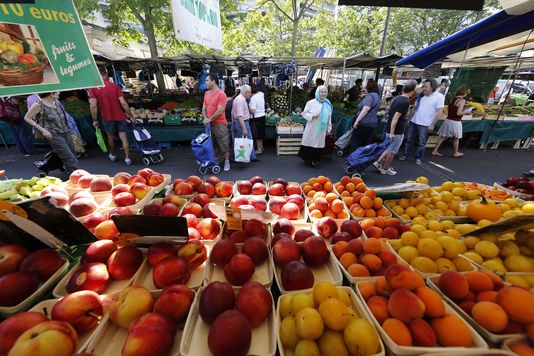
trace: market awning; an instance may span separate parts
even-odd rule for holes
[[[339,0],[337,5],[366,6],[374,6],[397,7],[424,8],[454,9],[467,10],[474,10],[481,11],[484,1],[482,0],[471,0],[467,1],[463,0],[446,0],[448,1],[438,0],[433,1],[425,0],[405,0],[401,1],[395,0]]]
[[[503,10],[464,29],[422,50],[400,60],[394,63],[398,66],[409,64],[422,69],[446,57],[455,61],[460,61],[488,54],[499,55],[514,54],[523,51],[534,49],[534,10],[520,15],[509,15]]]

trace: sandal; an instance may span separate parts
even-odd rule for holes
[[[457,153],[459,154],[455,154],[454,153],[453,158],[461,158],[465,155],[462,153]]]
[[[432,156],[436,156],[440,157],[443,156],[441,153],[437,152],[432,152]]]

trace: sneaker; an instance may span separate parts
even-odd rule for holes
[[[397,173],[394,169],[390,167],[390,169],[389,167],[386,171],[385,169],[385,174],[388,175],[392,176],[397,174]]]
[[[406,161],[407,160],[407,156],[405,155],[403,155],[398,158],[400,162],[401,161]]]
[[[110,153],[109,152],[108,159],[109,157],[110,161],[115,162],[117,160],[116,156]]]
[[[230,169],[230,164],[229,160],[225,160],[224,165],[224,171],[229,171]]]
[[[383,175],[386,175],[387,174],[387,170],[382,168],[378,168],[379,172]]]
[[[373,166],[379,170],[380,171],[383,167],[382,168],[382,163],[378,161],[375,161],[373,164]]]
[[[130,158],[125,158],[124,162],[125,162],[126,165],[131,165],[131,163],[132,163]]]
[[[422,164],[422,160],[420,159],[416,159],[415,164],[417,165],[421,165]]]

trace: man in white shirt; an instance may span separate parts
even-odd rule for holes
[[[264,93],[259,90],[259,86],[253,85],[251,87],[252,95],[249,102],[249,110],[251,114],[250,119],[250,124],[252,132],[253,137],[256,143],[256,154],[260,154],[264,152],[263,142],[265,135],[265,104]]]
[[[414,109],[414,113],[409,124],[408,133],[405,146],[405,154],[398,159],[405,160],[410,156],[415,138],[417,135],[418,144],[416,154],[416,159],[415,163],[418,165],[422,164],[423,157],[429,132],[432,131],[444,108],[444,96],[437,90],[439,86],[438,82],[434,79],[425,79],[422,91],[424,95],[416,103]]]

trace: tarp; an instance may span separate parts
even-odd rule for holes
[[[426,0],[405,0],[401,1],[395,0],[339,0],[337,5],[366,6],[375,6],[398,7],[423,8],[449,9],[472,10],[481,11],[484,1],[482,0],[467,0],[469,1],[461,0],[436,0],[432,1]]]
[[[409,64],[422,69],[446,57],[455,61],[461,62],[465,59],[469,59],[487,54],[500,55],[506,55],[534,49],[534,34],[532,30],[534,26],[534,10],[520,15],[509,15],[503,10],[464,29],[422,50],[400,60],[394,63],[398,66]]]

